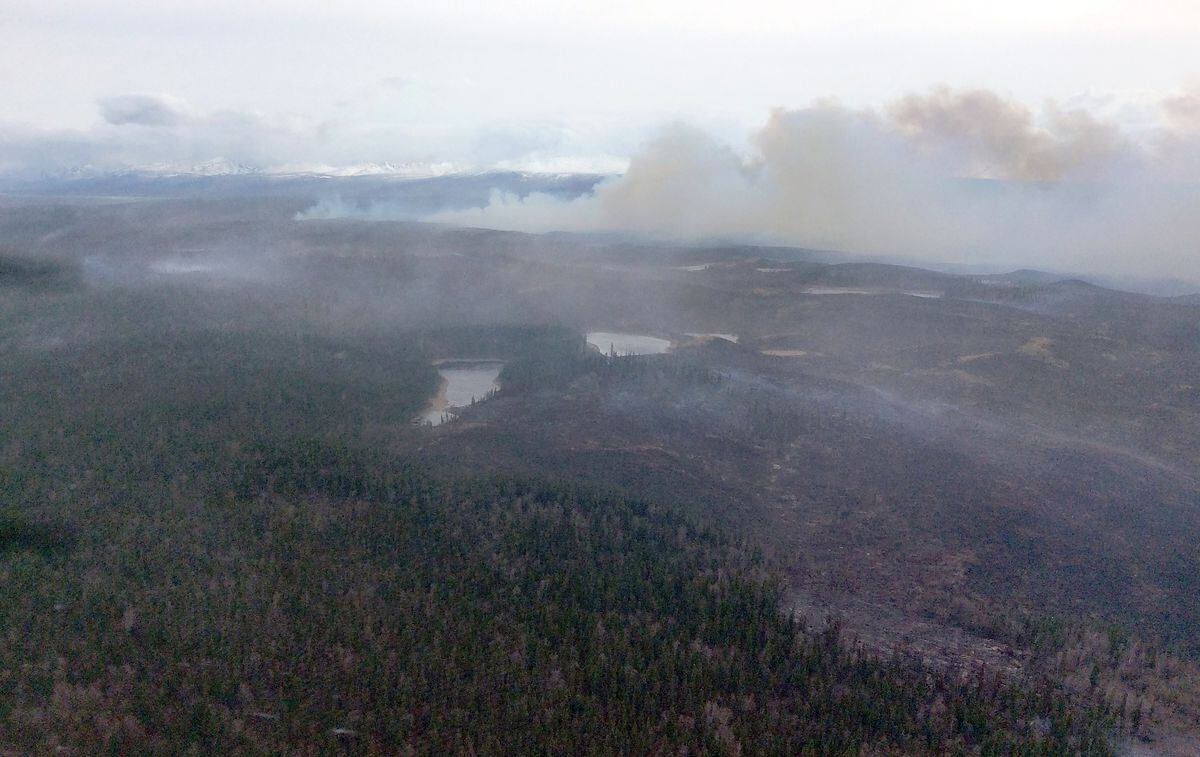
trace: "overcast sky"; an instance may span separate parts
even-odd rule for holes
[[[803,2],[662,0],[571,2],[567,0],[376,2],[365,0],[0,0],[0,169],[38,163],[188,162],[222,158],[268,165],[384,161],[480,166],[514,164],[618,168],[650,135],[670,121],[685,121],[737,146],[778,107],[797,108],[831,96],[851,107],[876,107],[941,84],[957,89],[988,89],[1038,110],[1049,98],[1066,107],[1084,107],[1133,131],[1153,124],[1158,103],[1200,76],[1200,4],[1192,0],[951,0]]]

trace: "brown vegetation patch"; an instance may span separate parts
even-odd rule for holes
[[[1017,351],[1028,356],[1035,358],[1060,369],[1065,369],[1069,367],[1068,362],[1054,356],[1049,349],[1054,340],[1043,336],[1037,336],[1027,340]]]

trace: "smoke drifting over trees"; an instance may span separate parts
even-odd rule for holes
[[[797,110],[775,109],[742,153],[687,125],[670,126],[633,157],[626,173],[599,186],[593,196],[568,202],[541,197],[496,196],[487,208],[442,215],[442,220],[524,230],[624,230],[677,239],[736,239],[837,249],[939,263],[981,266],[1026,266],[1111,275],[1161,276],[1200,281],[1200,260],[1194,245],[1200,234],[1200,195],[1195,182],[1200,128],[1200,97],[1193,90],[1156,104],[1157,126],[1134,133],[1088,110],[1049,103],[1039,113],[987,90],[955,91],[943,88],[903,97],[880,110],[855,110],[827,100]]]

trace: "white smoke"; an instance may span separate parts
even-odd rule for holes
[[[1161,103],[1161,127],[1135,137],[1089,111],[1048,104],[1038,113],[991,92],[938,89],[928,94],[907,96],[879,111],[849,109],[827,101],[797,110],[776,110],[751,139],[752,151],[743,154],[688,126],[673,125],[633,157],[625,174],[601,184],[594,195],[568,202],[542,197],[496,197],[486,209],[440,214],[437,221],[522,230],[624,230],[677,240],[732,239],[797,245],[955,264],[1021,266],[1110,275],[1165,276],[1200,281],[1200,93],[1191,90]]]

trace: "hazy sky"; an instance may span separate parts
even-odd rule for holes
[[[556,0],[409,2],[274,0],[0,0],[0,167],[40,161],[103,163],[207,160],[218,157],[259,163],[442,162],[475,166],[523,162],[574,167],[618,165],[662,124],[681,119],[735,145],[763,123],[772,107],[801,107],[832,96],[851,107],[876,106],[943,83],[957,89],[986,88],[1038,109],[1046,99],[1091,111],[1135,129],[1155,117],[1150,105],[1200,77],[1200,3],[1190,0],[952,0],[801,2],[662,0],[583,2]]]

